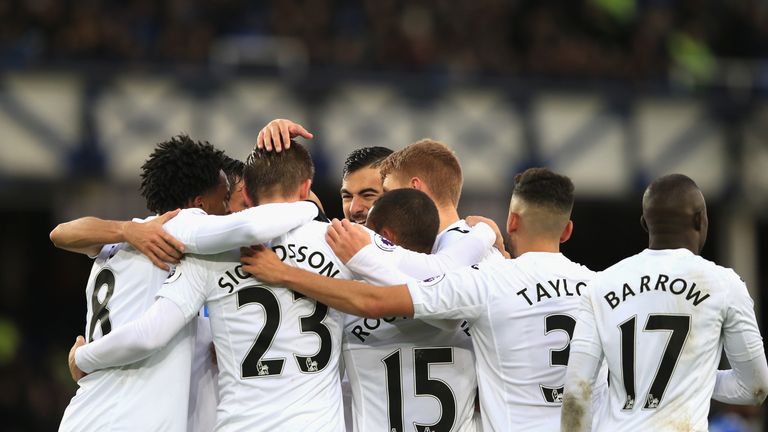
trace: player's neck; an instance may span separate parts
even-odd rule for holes
[[[553,241],[545,239],[517,239],[515,246],[516,257],[528,252],[537,252],[560,253],[560,245],[559,241]]]
[[[449,226],[460,220],[457,210],[452,204],[447,206],[438,206],[438,212],[439,216],[440,224],[438,232],[442,232]]]
[[[276,203],[287,203],[301,201],[297,193],[293,195],[286,196],[282,195],[276,195],[259,197],[259,205],[265,204]]]
[[[694,236],[666,235],[657,234],[649,236],[649,249],[657,250],[674,249],[687,249],[698,256],[699,252],[699,239]]]

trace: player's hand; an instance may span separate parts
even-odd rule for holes
[[[270,151],[280,152],[284,149],[290,149],[290,138],[301,137],[308,139],[313,138],[313,134],[309,132],[301,125],[286,119],[275,119],[270,122],[259,132],[256,145],[258,149],[263,149]]]
[[[496,239],[494,245],[499,251],[506,259],[510,259],[511,255],[507,252],[504,243],[504,239],[502,234],[497,224],[491,219],[485,217],[479,216],[468,216],[465,220],[469,226],[473,227],[477,224],[481,222],[486,224],[491,227],[496,235]]]
[[[269,284],[279,285],[283,282],[283,277],[287,272],[291,270],[291,267],[283,263],[271,249],[267,248],[262,245],[245,248],[241,248],[241,257],[242,269],[253,276],[260,281]]]
[[[126,241],[150,259],[154,265],[164,270],[169,270],[168,263],[177,264],[182,257],[185,245],[169,234],[163,228],[163,224],[178,214],[180,210],[178,209],[166,213],[146,223],[127,222],[123,230]]]
[[[369,233],[360,225],[345,219],[341,221],[334,218],[326,233],[326,240],[329,245],[338,258],[345,264],[362,249],[371,243],[371,238]]]
[[[71,376],[74,381],[77,382],[87,374],[80,370],[77,366],[75,362],[75,353],[78,348],[86,344],[83,336],[77,336],[76,340],[69,352],[68,359],[68,364]]]

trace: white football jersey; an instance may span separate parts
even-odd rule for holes
[[[410,282],[408,286],[414,305],[414,318],[466,319],[470,322],[476,360],[476,368],[479,387],[483,430],[500,432],[516,430],[533,431],[557,431],[560,426],[560,415],[570,339],[575,325],[580,295],[586,293],[586,285],[594,276],[593,272],[558,253],[528,252],[513,260],[482,264],[418,282]]]
[[[622,261],[600,273],[590,285],[590,292],[583,300],[577,328],[571,347],[573,351],[607,359],[610,378],[608,401],[593,414],[593,429],[598,430],[625,431],[653,430],[658,431],[706,431],[708,414],[723,344],[731,360],[748,361],[755,355],[737,346],[736,340],[759,339],[752,301],[743,282],[732,270],[721,267],[685,249],[667,250],[646,250]]]
[[[95,371],[78,381],[79,388],[64,413],[59,431],[179,431],[186,432],[189,389],[190,363],[195,335],[192,327],[187,326],[165,347],[146,359],[126,366]],[[87,312],[85,334],[87,343],[100,338],[112,330],[140,317],[154,301],[156,293],[169,273],[156,267],[145,256],[125,243],[105,246],[95,260],[88,281],[86,290]]]
[[[353,431],[369,431],[398,432],[409,431],[462,432],[473,431],[477,428],[473,418],[477,384],[472,347],[468,323],[451,321],[452,325],[439,328],[421,321],[402,317],[375,319],[350,317],[345,325],[342,352],[352,391],[353,407]],[[383,275],[371,274],[372,269],[378,269],[376,263],[386,261],[395,265],[408,276],[423,279],[434,275],[431,270],[440,267],[425,261],[436,260],[436,256],[423,256],[418,259],[425,264],[419,264],[413,252],[399,248],[376,234],[373,241],[380,251],[372,248],[349,262],[350,268],[367,279],[377,279]],[[457,242],[473,229],[461,220],[440,233],[442,251]],[[467,247],[464,265],[474,264],[492,255],[489,247],[493,241],[486,241],[481,248]]]
[[[175,302],[188,319],[196,314],[203,303],[207,303],[219,369],[219,401],[216,430],[270,431],[344,431],[344,424],[339,377],[339,363],[342,327],[342,314],[288,289],[265,285],[242,271],[239,250],[216,255],[202,256],[188,255],[177,268],[176,275],[168,280],[158,294]],[[273,240],[271,247],[283,261],[300,268],[327,276],[349,279],[352,274],[341,263],[324,240],[328,224],[313,221]]]
[[[191,370],[188,421],[188,432],[211,432],[215,426],[216,420],[216,411],[218,404],[218,368],[215,363],[213,351],[213,340],[210,322],[205,308],[194,321],[196,329],[196,333]]]
[[[469,226],[464,219],[460,219],[447,227],[437,235],[433,248],[433,253],[436,253],[448,247],[464,237],[464,235],[473,231],[476,227]],[[499,262],[504,261],[504,256],[494,247],[487,248],[481,259],[476,262],[481,263]]]

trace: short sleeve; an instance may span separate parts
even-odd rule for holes
[[[728,304],[723,325],[724,349],[729,360],[744,362],[751,360],[763,352],[763,344],[756,320],[753,302],[744,283],[734,274],[727,283],[734,285],[727,297]]]
[[[593,301],[593,297],[594,289],[590,289],[586,294],[581,296],[577,322],[574,331],[573,338],[571,339],[570,348],[571,352],[577,352],[590,355],[598,359],[602,359],[603,353],[602,346],[600,342]]]
[[[166,298],[174,302],[181,310],[186,321],[197,315],[207,299],[209,285],[205,276],[206,272],[204,261],[193,256],[186,256],[174,269],[162,286],[158,292],[156,297],[161,297]]]
[[[412,281],[407,284],[414,306],[414,318],[462,319],[475,320],[479,318],[487,306],[492,288],[492,278],[484,272],[493,270],[487,266],[484,271],[472,267],[468,267],[458,271],[434,277],[421,281]]]

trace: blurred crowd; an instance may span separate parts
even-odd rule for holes
[[[716,59],[768,60],[768,3],[760,0],[391,0],[279,0],[258,3],[242,0],[0,0],[0,61],[7,66],[27,66],[85,62],[133,64],[208,64],[216,45],[239,37],[287,38],[299,44],[309,66],[350,68],[356,70],[417,71],[454,73],[515,74],[526,76],[646,79],[663,76],[676,66],[704,79],[711,72]]]

